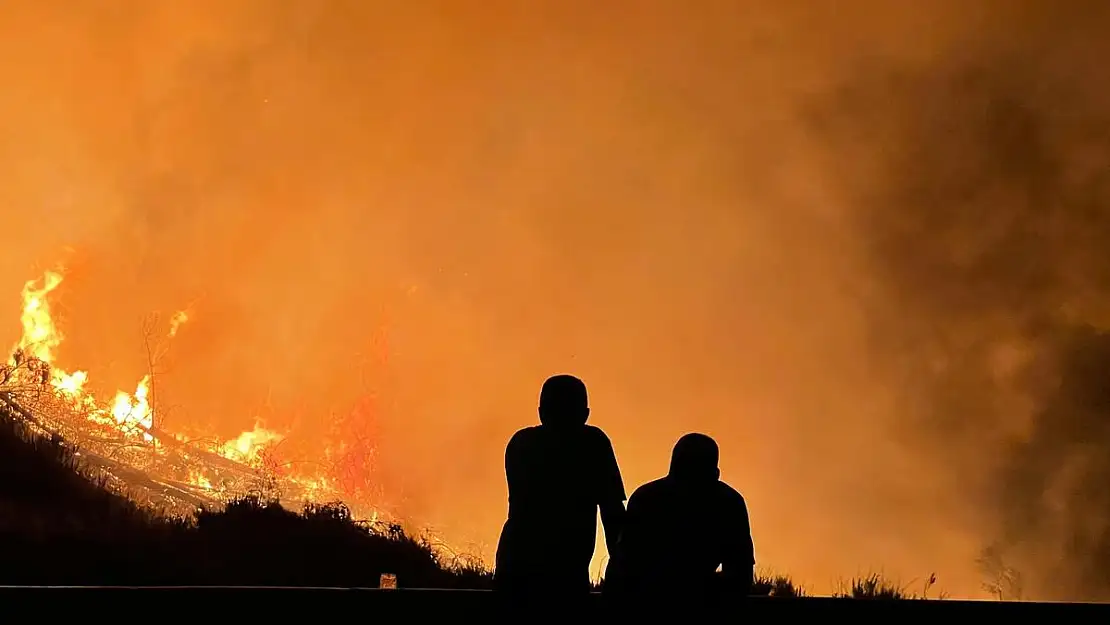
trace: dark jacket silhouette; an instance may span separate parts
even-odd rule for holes
[[[720,480],[718,465],[719,450],[713,439],[700,433],[682,436],[674,448],[668,475],[639,487],[629,499],[624,529],[608,566],[605,579],[605,595],[639,603],[694,600],[701,602],[730,595],[746,595],[750,592],[754,563],[754,551],[746,502],[738,492]]]
[[[519,430],[508,442],[505,461],[509,495],[509,509],[496,554],[495,581],[497,589],[518,593],[535,594],[587,593],[590,587],[589,568],[595,545],[597,516],[600,509],[607,545],[615,545],[624,511],[625,491],[611,442],[601,429],[586,425],[589,412],[586,388],[582,381],[572,376],[554,376],[546,381],[541,391],[539,410],[540,425]]]

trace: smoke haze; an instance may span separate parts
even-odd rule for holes
[[[0,18],[0,196],[0,293],[10,293],[10,339],[18,335],[18,294],[23,282],[62,261],[68,275],[58,293],[63,367],[88,369],[94,388],[127,388],[147,368],[140,327],[145,314],[189,309],[158,390],[172,426],[233,436],[261,418],[309,448],[334,435],[336,417],[369,392],[381,395],[379,479],[401,512],[458,545],[494,543],[506,510],[502,449],[513,430],[534,423],[538,386],[551,372],[575,372],[590,386],[593,420],[612,437],[629,490],[665,472],[671,445],[685,431],[705,431],[721,443],[723,477],[748,497],[758,560],[823,592],[842,577],[878,570],[907,583],[936,572],[943,589],[976,596],[1000,559],[1022,572],[1025,597],[1110,597],[1109,403],[1098,374],[1110,361],[1106,245],[1110,240],[1110,150],[1104,9],[1096,2],[935,2],[925,3],[620,2],[114,1],[5,2]],[[384,335],[390,360],[375,359]]]

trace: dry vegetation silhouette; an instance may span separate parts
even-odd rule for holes
[[[486,588],[492,583],[490,574],[468,558],[450,555],[429,540],[409,536],[397,525],[359,523],[342,503],[306,505],[300,512],[291,511],[259,494],[236,499],[218,511],[200,511],[193,517],[170,516],[136,503],[122,493],[110,492],[95,474],[82,469],[78,452],[61,440],[44,438],[28,430],[20,418],[5,414],[0,419],[0,523],[0,585],[121,585],[126,586],[189,585],[377,587],[382,573],[395,574],[399,586],[435,588]]]

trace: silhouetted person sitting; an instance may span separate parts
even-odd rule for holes
[[[611,442],[601,429],[586,424],[589,413],[586,387],[582,381],[568,374],[550,377],[542,387],[539,404],[539,425],[520,430],[508,442],[505,461],[509,496],[508,516],[501,535],[496,556],[495,579],[496,587],[517,597],[536,598],[587,594],[590,588],[589,565],[593,554],[597,529],[596,520],[600,510],[607,545],[615,545],[624,513],[625,490]]]
[[[669,475],[638,487],[629,500],[624,529],[606,571],[605,595],[641,606],[673,601],[704,607],[725,596],[745,596],[750,592],[754,563],[754,552],[746,503],[739,493],[719,479],[719,449],[714,440],[704,434],[687,434],[678,441],[673,450]]]

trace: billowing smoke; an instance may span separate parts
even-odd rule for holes
[[[945,475],[960,505],[973,512],[985,542],[980,560],[985,585],[1000,596],[1110,598],[1110,286],[1110,71],[1095,59],[1105,57],[1105,9],[1090,4],[1084,12],[1033,11],[999,20],[981,37],[920,64],[865,64],[833,95],[811,109],[813,127],[835,156],[826,162],[847,192],[848,211],[872,277],[862,296],[868,316],[870,353],[901,400],[895,413],[908,446],[923,453],[930,470]]]

